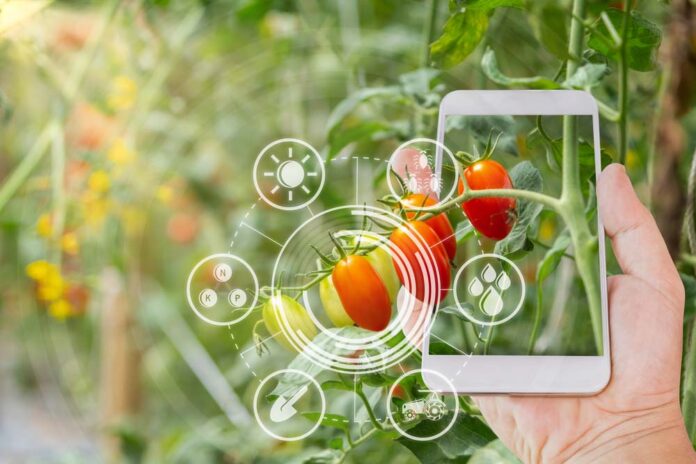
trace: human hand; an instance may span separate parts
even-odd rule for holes
[[[639,202],[622,165],[608,166],[600,177],[597,189],[601,217],[615,254],[624,274],[610,277],[608,283],[612,376],[609,384],[600,394],[588,397],[546,397],[482,396],[475,398],[485,418],[504,443],[525,462],[696,462],[696,455],[687,437],[680,410],[679,393],[683,325],[684,288],[655,222],[647,209]]]

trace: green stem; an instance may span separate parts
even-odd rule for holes
[[[55,121],[51,121],[44,129],[35,141],[29,152],[15,169],[0,189],[0,213],[11,198],[22,185],[41,160],[46,152],[49,144],[54,132],[59,129]]]
[[[688,346],[685,347],[684,366],[684,374],[682,388],[682,411],[685,419],[685,423],[689,437],[692,443],[696,443],[696,322],[692,322],[690,339],[687,340]],[[687,187],[687,203],[684,222],[688,240],[687,244],[691,254],[687,255],[682,255],[682,259],[688,262],[693,266],[696,264],[694,257],[696,253],[696,224],[694,215],[694,211],[696,199],[696,151],[692,158]]]
[[[628,60],[628,35],[630,27],[632,0],[624,0],[624,13],[622,21],[621,40],[619,50],[619,86],[618,90],[619,106],[618,136],[619,140],[619,162],[625,164],[628,147],[628,77],[629,73]]]
[[[532,355],[535,344],[537,339],[539,328],[541,323],[543,295],[543,282],[537,282],[536,295],[536,305],[533,326],[531,334],[529,340],[528,344],[527,355]]]
[[[563,118],[563,164],[562,168],[563,188],[561,198],[560,213],[564,219],[570,232],[572,241],[575,251],[575,258],[577,270],[585,288],[596,346],[599,354],[603,352],[603,333],[597,257],[597,238],[593,236],[584,215],[584,202],[580,183],[577,134],[577,117],[570,115]],[[567,76],[573,76],[580,64],[574,57],[582,56],[584,34],[583,19],[585,15],[585,0],[574,0],[569,41],[569,57],[567,72]]]
[[[362,388],[362,384],[358,381],[355,392],[359,397],[363,403],[365,407],[369,417],[370,421],[376,429],[381,430],[383,429],[383,426],[376,417],[369,401]]]
[[[425,43],[423,55],[423,67],[428,67],[430,63],[429,64],[430,50],[430,44],[433,42],[439,4],[439,0],[430,0],[430,8],[428,20],[428,26],[425,32]]]

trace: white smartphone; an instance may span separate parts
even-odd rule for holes
[[[601,391],[610,380],[610,349],[608,323],[604,230],[593,205],[583,217],[597,238],[596,252],[590,256],[591,269],[578,269],[563,218],[551,209],[525,198],[516,198],[514,203],[479,203],[468,216],[485,216],[457,225],[460,242],[452,287],[454,304],[438,308],[423,344],[423,377],[429,387],[435,391],[477,394],[487,393],[573,395],[591,394]],[[589,93],[569,90],[540,91],[530,90],[472,91],[449,92],[440,104],[438,140],[453,152],[466,152],[473,158],[488,155],[494,163],[474,174],[480,184],[500,185],[500,166],[506,171],[514,189],[536,190],[544,195],[560,197],[563,186],[562,168],[564,120],[572,122],[579,153],[582,196],[586,204],[595,205],[594,181],[601,169],[598,114],[597,103]],[[493,151],[487,154],[485,147],[490,139],[499,141]],[[503,221],[484,217],[497,212],[508,215]],[[441,167],[442,153],[436,153],[436,169]]]

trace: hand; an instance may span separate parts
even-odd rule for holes
[[[531,397],[491,396],[475,398],[485,418],[504,443],[525,462],[662,462],[677,463],[696,462],[696,455],[687,437],[679,404],[679,393],[683,324],[684,288],[655,222],[646,208],[639,202],[622,165],[610,165],[600,176],[597,189],[601,217],[615,254],[624,274],[610,277],[608,283],[612,378],[605,390],[592,397]]]

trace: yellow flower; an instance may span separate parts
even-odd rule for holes
[[[48,311],[51,316],[57,319],[62,320],[68,317],[72,314],[72,307],[69,302],[64,299],[60,299],[48,305]]]
[[[47,213],[43,213],[39,218],[36,225],[36,230],[39,235],[45,238],[49,238],[52,236],[53,232],[52,222],[51,215]]]
[[[62,297],[64,288],[64,282],[62,277],[59,272],[54,274],[50,273],[39,282],[38,291],[38,296],[40,300],[48,302],[57,300]]]
[[[112,110],[116,111],[129,110],[133,105],[136,98],[138,89],[135,81],[127,76],[117,76],[112,83],[112,91],[107,100],[107,104]]]
[[[123,166],[131,163],[135,158],[135,152],[128,147],[123,139],[119,137],[114,143],[109,150],[107,154],[108,159],[117,166]]]
[[[100,226],[104,220],[108,212],[109,202],[92,191],[87,191],[81,196],[82,209],[85,221],[89,226]]]
[[[173,190],[171,186],[167,185],[162,185],[157,188],[156,195],[157,199],[166,205],[170,204],[173,197]]]
[[[77,236],[74,232],[68,232],[63,235],[61,242],[61,246],[63,250],[68,254],[72,255],[76,255],[79,251],[79,244]]]
[[[91,190],[96,193],[104,193],[108,191],[111,185],[109,175],[105,171],[101,170],[95,170],[90,176],[88,180],[88,185]]]
[[[26,272],[27,276],[36,281],[41,281],[45,279],[50,274],[54,274],[58,271],[55,265],[44,260],[39,260],[31,263],[26,266]]]

